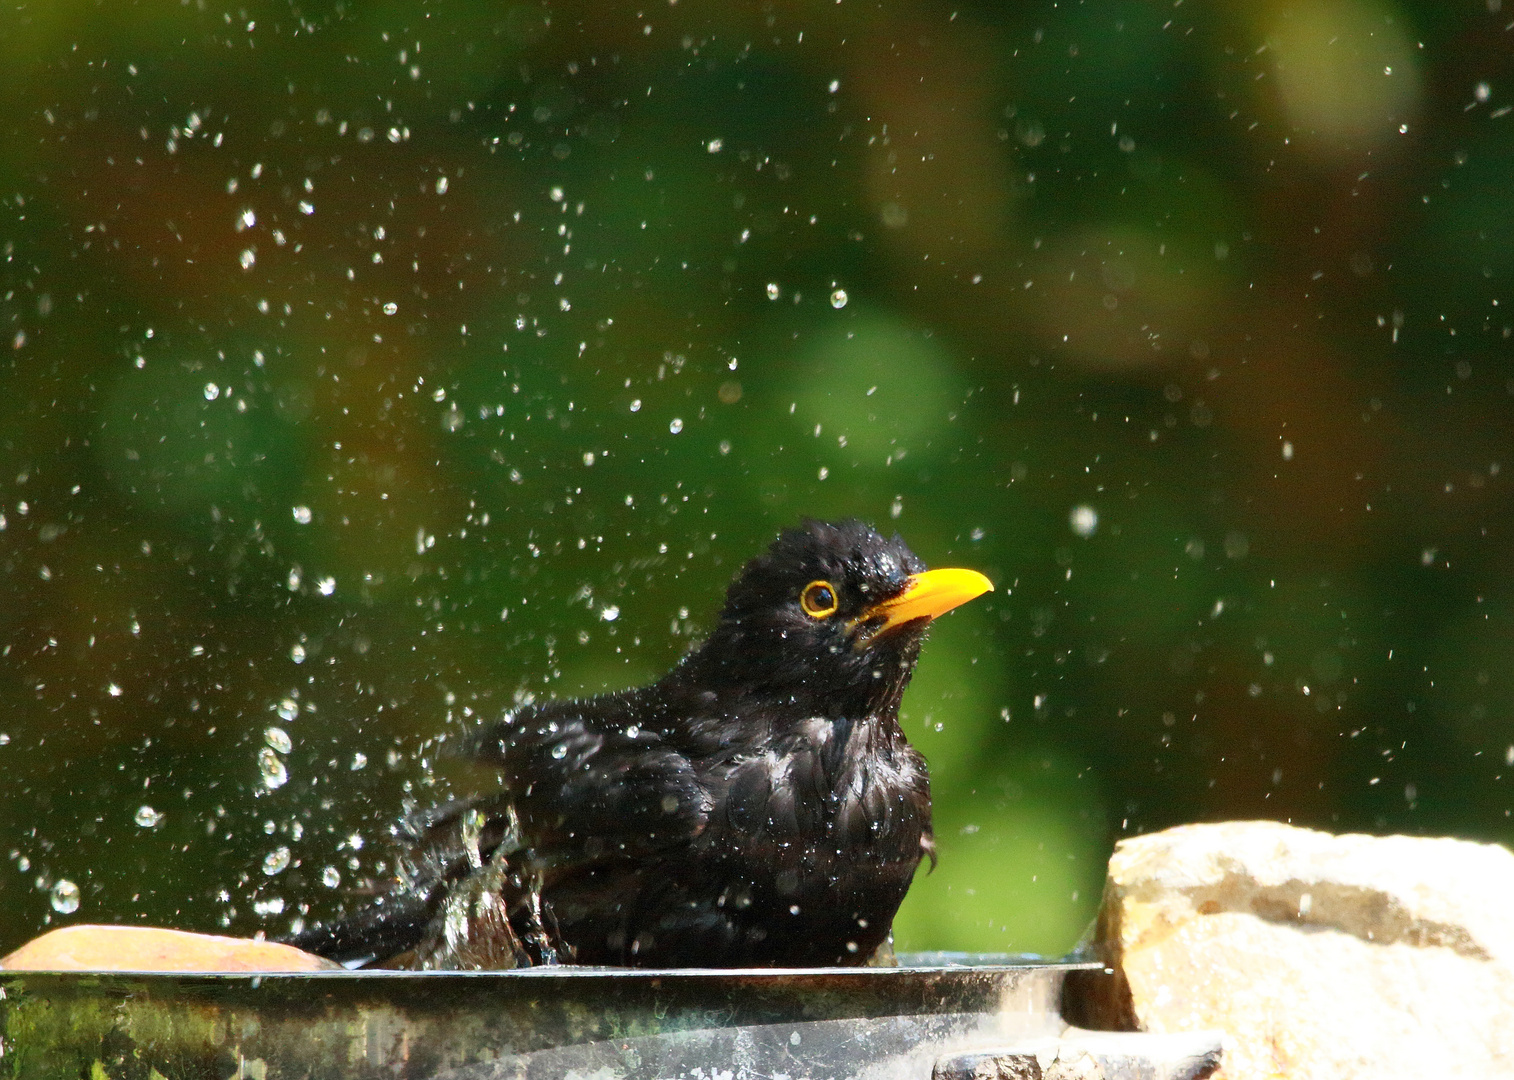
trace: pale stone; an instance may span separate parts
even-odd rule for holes
[[[83,924],[57,929],[34,939],[0,960],[0,970],[179,971],[306,971],[340,969],[336,964],[293,947],[277,943],[148,927]]]
[[[1111,995],[1084,1014],[1097,1021],[1133,1020],[1143,1031],[1168,1032],[1220,1029],[1227,1033],[1223,1066],[1214,1076],[1240,1080],[1514,1076],[1514,857],[1503,847],[1450,839],[1332,835],[1268,821],[1185,826],[1121,842],[1112,857],[1096,934],[1097,954],[1116,970]]]

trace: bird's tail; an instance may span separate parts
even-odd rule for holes
[[[490,814],[481,809],[477,800],[459,800],[410,818],[403,826],[412,844],[401,859],[401,873],[390,889],[360,909],[337,920],[306,929],[285,939],[286,943],[351,967],[394,967],[410,969],[509,968],[533,962],[509,921],[510,909],[525,890],[510,862],[519,845],[515,835],[513,806]]]
[[[384,966],[393,958],[412,951],[422,939],[434,913],[435,904],[422,894],[396,890],[377,898],[367,906],[336,921],[307,928],[284,939],[286,943],[352,968]]]

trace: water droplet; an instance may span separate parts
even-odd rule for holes
[[[297,664],[303,663],[307,655],[305,648],[302,644],[297,643],[290,648],[290,659]]]
[[[707,146],[707,151],[712,154],[719,153],[723,147],[723,140],[720,138],[715,138],[708,141]]]
[[[359,771],[366,767],[368,760],[366,755],[360,752],[355,752],[350,767],[350,771]]]
[[[8,745],[11,741],[11,738],[8,733],[0,732],[0,746]]]
[[[337,888],[341,883],[341,875],[337,868],[328,865],[322,870],[321,877],[322,884],[329,888]]]
[[[276,753],[271,748],[262,748],[258,754],[258,766],[265,786],[271,790],[281,788],[288,781],[288,774],[285,766]]]
[[[446,194],[448,189],[448,178],[445,176],[440,176],[435,183],[435,190],[438,195]]]
[[[781,294],[780,286],[776,283],[768,283],[766,286],[766,295],[769,300],[776,300],[780,298]]]
[[[292,741],[289,735],[281,728],[272,726],[265,729],[264,736],[265,741],[270,748],[281,754],[289,754],[292,749]]]
[[[612,622],[616,620],[620,614],[620,610],[617,605],[608,605],[600,610],[600,617],[603,621]]]
[[[276,711],[280,718],[286,721],[293,721],[298,716],[299,708],[297,703],[292,698],[285,698],[280,701],[277,706]]]
[[[112,697],[120,697],[123,692],[122,688],[117,684],[113,682],[107,685],[107,693]]]
[[[335,577],[330,576],[321,577],[317,582],[317,589],[320,595],[325,596],[333,595],[336,585]]]
[[[845,307],[848,301],[848,295],[844,289],[836,288],[830,293],[830,302],[832,307],[836,309],[840,309]]]
[[[671,433],[676,434],[680,433],[683,428],[683,422],[681,418],[674,418],[669,425],[669,429]]]
[[[221,388],[216,384],[212,382],[205,384],[203,391],[204,398],[208,401],[214,401],[221,395]]]
[[[384,303],[382,310],[385,314],[391,316],[397,313],[397,303],[392,301]]]
[[[248,270],[255,264],[256,260],[255,252],[251,249],[244,249],[239,256],[239,263],[244,270]]]
[[[1097,511],[1092,507],[1085,504],[1076,506],[1069,512],[1069,524],[1071,529],[1077,536],[1085,538],[1091,537],[1097,530],[1099,520]]]
[[[297,505],[292,508],[292,515],[295,522],[302,525],[309,524],[312,519],[312,513],[309,507],[304,505]]]
[[[291,861],[291,852],[287,846],[281,846],[268,854],[263,861],[262,868],[263,873],[268,876],[273,876],[287,869]]]
[[[551,755],[554,759],[561,760],[565,758],[568,752],[568,747],[566,743],[557,743],[551,751]]]
[[[633,413],[639,411],[642,405],[642,401],[638,398],[633,400],[630,404],[629,409]]]
[[[60,914],[71,914],[79,909],[81,901],[81,894],[77,885],[68,879],[60,879],[52,888],[50,892],[50,903],[52,908]]]
[[[149,805],[144,804],[138,808],[134,815],[133,821],[140,827],[150,829],[156,829],[166,818],[166,814],[157,811]]]

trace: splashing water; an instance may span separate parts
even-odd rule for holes
[[[258,759],[258,764],[263,783],[268,789],[273,790],[281,787],[288,781],[288,774],[285,766],[273,749],[269,748],[259,750]]]
[[[71,914],[79,909],[81,902],[81,893],[79,887],[69,879],[60,879],[52,888],[50,892],[50,904],[55,911],[61,914]]]

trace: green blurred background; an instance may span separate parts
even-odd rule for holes
[[[1063,952],[1091,917],[1114,840],[1180,822],[1257,816],[1334,829],[1514,836],[1514,507],[1508,475],[1514,420],[1514,15],[1497,0],[1028,3],[826,0],[600,2],[59,0],[0,6],[0,952],[67,921],[126,921],[275,935],[327,914],[392,866],[391,823],[449,789],[432,755],[437,735],[521,698],[619,688],[660,674],[708,625],[732,571],[798,517],[858,515],[902,534],[929,563],[984,569],[1000,588],[937,626],[906,701],[907,729],[933,767],[941,867],[918,879],[896,926],[901,947]]]

